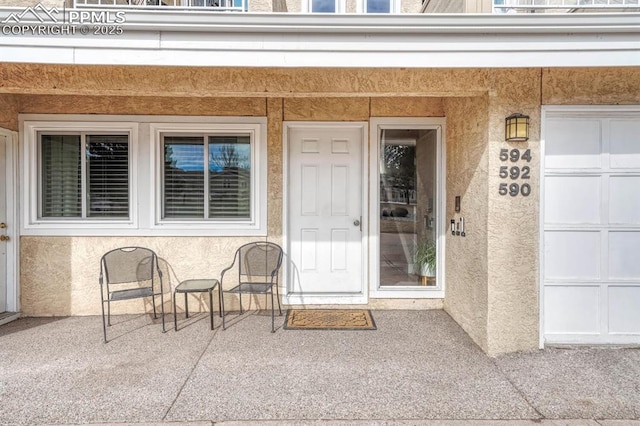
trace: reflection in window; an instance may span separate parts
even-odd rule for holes
[[[204,218],[204,145],[202,137],[165,137],[164,152],[165,161],[164,168],[164,206],[163,213],[165,218]]]
[[[380,140],[380,204],[379,208],[380,220],[380,286],[411,286],[424,285],[435,286],[436,230],[435,232],[436,176],[437,139],[435,130],[387,129],[381,131]]]
[[[40,139],[40,189],[41,193],[40,204],[40,218],[129,218],[129,135],[100,135],[80,133],[81,134],[41,134]],[[83,166],[85,170],[85,180],[82,179]],[[87,202],[83,205],[83,197]]]
[[[311,0],[311,13],[336,13],[336,0]]]
[[[251,177],[250,170],[251,150],[249,137],[229,137],[211,136],[209,140],[209,210],[211,218],[242,218],[249,219],[251,207],[250,198],[250,187]]]
[[[391,0],[366,0],[366,13],[391,13]]]
[[[164,136],[164,147],[163,218],[206,219],[234,219],[251,220],[251,140],[249,136],[230,136]]]

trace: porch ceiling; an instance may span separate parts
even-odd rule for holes
[[[15,25],[6,23],[11,15],[23,11],[16,8],[0,8],[1,31],[0,58],[7,62],[30,63],[151,65],[181,66],[272,67],[449,68],[592,66],[640,66],[640,14],[528,15],[408,15],[386,16],[351,15],[243,14],[169,11],[123,11],[119,22],[106,23],[123,31],[120,35],[93,34],[94,30],[106,26],[90,22],[77,25],[70,15],[74,10],[65,10],[57,20],[41,22],[27,14]],[[48,34],[47,30],[67,24],[76,29],[74,34]],[[34,37],[28,25],[44,29],[44,34]]]

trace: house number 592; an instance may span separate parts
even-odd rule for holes
[[[531,187],[529,183],[519,183],[514,181],[519,179],[524,180],[529,180],[531,171],[530,166],[526,165],[521,167],[515,163],[522,161],[529,163],[532,157],[530,149],[526,149],[523,153],[518,149],[500,149],[499,159],[503,162],[511,163],[511,165],[500,166],[499,173],[500,178],[509,181],[500,183],[498,190],[499,194],[504,196],[508,194],[513,197],[520,195],[528,197],[531,193]]]

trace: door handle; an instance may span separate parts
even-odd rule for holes
[[[360,222],[357,218],[355,221],[354,219],[353,225],[356,226],[360,226]]]
[[[10,237],[5,235],[0,235],[0,241],[9,241],[10,239]]]

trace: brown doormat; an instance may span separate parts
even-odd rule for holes
[[[314,310],[288,309],[284,328],[290,330],[376,330],[376,326],[372,316],[370,310],[332,310],[324,309]]]

